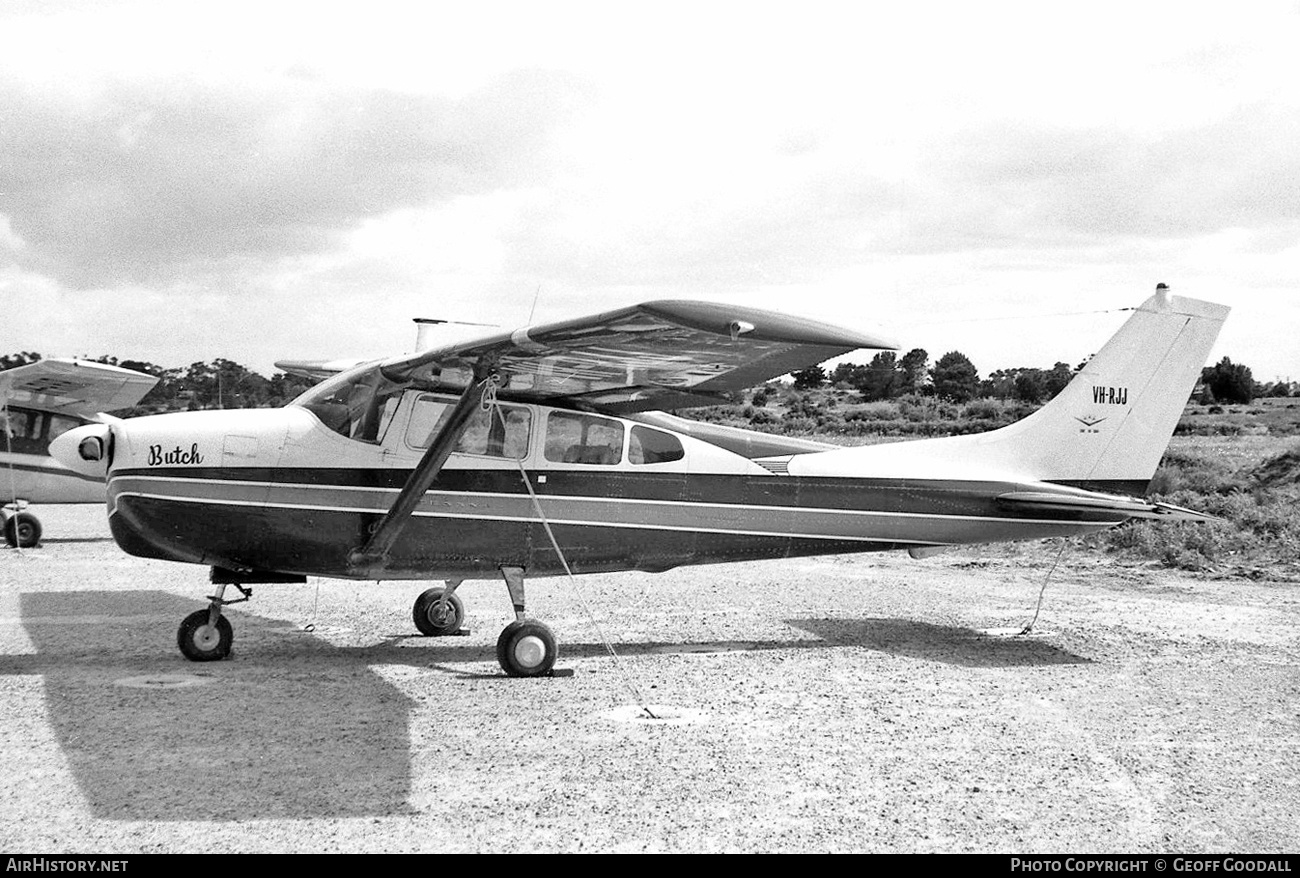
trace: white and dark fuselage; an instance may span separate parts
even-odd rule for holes
[[[96,503],[102,501],[104,494],[103,479],[73,470],[52,458],[49,452],[50,442],[63,433],[89,423],[88,419],[29,406],[9,405],[0,411],[0,505],[24,503]]]
[[[502,404],[511,433],[494,441],[485,429],[473,430],[443,468],[378,569],[353,567],[348,560],[391,506],[423,454],[432,417],[425,407],[451,405],[452,398],[407,390],[373,439],[354,438],[329,427],[313,411],[297,406],[265,411],[205,412],[136,419],[117,426],[107,498],[113,534],[121,546],[134,554],[242,570],[362,578],[494,578],[502,566],[523,567],[533,576],[563,571],[543,528],[544,514],[574,571],[659,570],[687,564],[951,545],[1076,534],[1111,526],[1127,517],[1112,510],[1011,510],[995,498],[1008,493],[1058,488],[990,474],[930,478],[922,472],[870,473],[870,454],[849,456],[840,473],[795,474],[815,453],[750,459],[701,439],[637,422],[536,405]]]

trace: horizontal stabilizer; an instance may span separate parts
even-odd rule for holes
[[[321,381],[361,364],[365,359],[339,359],[330,361],[322,360],[281,360],[274,363],[275,367],[286,373],[314,381]]]
[[[1095,493],[1068,494],[1048,492],[1014,492],[997,496],[997,501],[1006,507],[1044,511],[1114,512],[1130,517],[1158,519],[1173,521],[1217,521],[1217,517],[1170,504]]]

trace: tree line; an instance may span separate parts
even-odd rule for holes
[[[931,366],[925,349],[916,348],[899,357],[892,351],[878,352],[868,364],[840,363],[830,371],[818,365],[791,373],[794,390],[808,390],[829,385],[858,391],[864,401],[892,400],[911,395],[929,396],[960,403],[982,398],[1040,404],[1056,396],[1087,362],[1072,367],[1061,361],[1049,369],[1022,367],[999,369],[982,378],[969,358],[957,351],[948,352]],[[267,378],[223,357],[182,368],[165,368],[149,362],[103,356],[92,360],[156,376],[160,380],[139,405],[127,411],[128,416],[183,410],[276,407],[287,403],[313,385],[308,379],[278,372]],[[1219,363],[1204,368],[1196,393],[1198,403],[1248,403],[1258,396],[1284,397],[1300,393],[1294,383],[1279,381],[1269,385],[1254,382],[1250,368],[1224,357]],[[33,351],[0,356],[0,371],[37,361],[43,357]],[[763,406],[769,392],[760,387],[754,391],[753,404]]]
[[[186,410],[274,407],[284,405],[309,388],[314,382],[278,371],[268,378],[228,359],[219,358],[209,362],[196,362],[184,368],[166,368],[149,362],[106,356],[83,359],[133,370],[157,377],[159,381],[136,407],[124,411],[127,416]],[[40,360],[43,356],[34,352],[21,352],[0,357],[0,371]]]
[[[899,357],[892,351],[878,352],[868,364],[840,363],[828,372],[823,366],[815,366],[792,373],[794,390],[806,390],[829,385],[858,391],[865,402],[888,400],[912,395],[932,396],[958,403],[984,398],[1039,404],[1055,397],[1086,364],[1086,360],[1072,368],[1066,362],[1057,362],[1050,369],[1023,367],[998,369],[982,379],[972,361],[958,350],[947,353],[931,366],[928,353],[918,347]],[[1255,382],[1249,367],[1224,357],[1217,365],[1204,367],[1195,393],[1199,403],[1249,403],[1256,397],[1285,397],[1298,393],[1295,383],[1280,381],[1271,384]]]

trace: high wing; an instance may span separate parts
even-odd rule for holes
[[[492,334],[381,361],[380,368],[387,379],[459,390],[470,384],[476,367],[489,363],[503,379],[501,392],[510,398],[622,413],[713,404],[726,392],[746,388],[857,349],[893,349],[897,346],[884,338],[810,320],[747,307],[692,301],[663,300],[645,303],[592,316]]]
[[[135,406],[154,386],[159,379],[143,373],[97,362],[71,359],[46,359],[0,372],[0,398],[13,404],[90,418],[101,412],[110,412]]]

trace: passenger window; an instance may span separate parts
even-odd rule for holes
[[[408,424],[406,435],[407,443],[414,448],[427,448],[436,432],[440,428],[444,415],[452,408],[449,402],[431,396],[423,395],[417,399]]]
[[[501,458],[522,459],[527,455],[531,430],[531,413],[530,409],[511,406],[501,406],[501,418],[492,410],[475,409],[457,446],[456,452]],[[453,406],[449,400],[422,394],[416,401],[406,433],[407,443],[416,448],[427,448],[443,426]]]
[[[621,463],[622,458],[624,431],[621,422],[602,417],[558,412],[552,412],[547,419],[545,456],[548,461],[571,463],[610,465]]]
[[[629,462],[633,464],[652,464],[670,462],[680,460],[685,456],[683,447],[679,439],[671,434],[641,426],[633,426],[630,435],[628,454]]]

